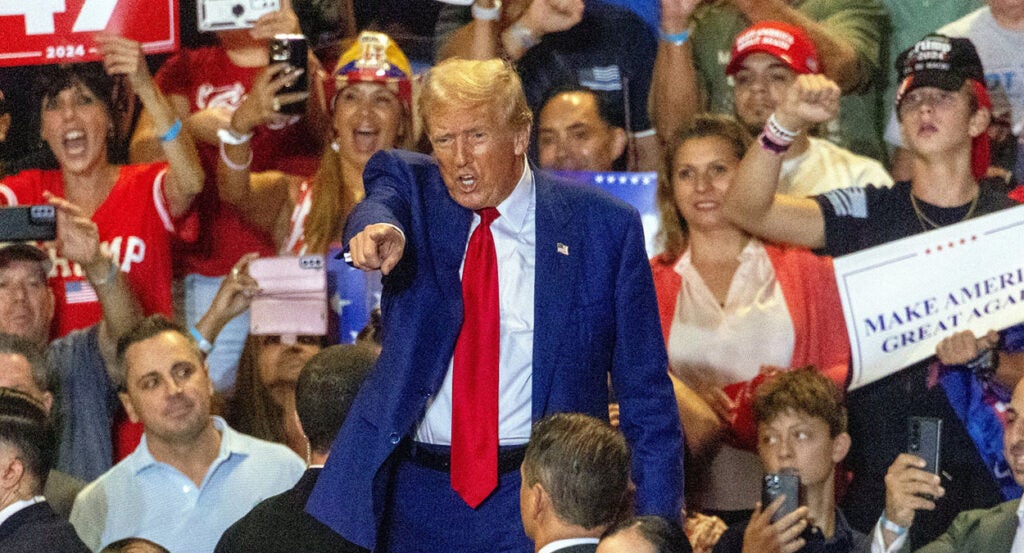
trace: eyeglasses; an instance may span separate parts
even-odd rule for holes
[[[900,113],[906,113],[918,110],[922,106],[926,103],[934,109],[943,109],[951,107],[955,104],[958,97],[958,93],[954,91],[916,89],[906,94],[902,99],[899,106]]]

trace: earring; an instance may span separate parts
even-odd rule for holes
[[[332,150],[337,153],[341,152],[340,151],[340,144],[336,141],[338,140],[333,140],[330,145]]]

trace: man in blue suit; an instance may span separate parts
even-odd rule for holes
[[[595,189],[562,182],[530,168],[525,159],[532,117],[515,72],[502,61],[449,60],[429,71],[419,103],[435,158],[398,151],[376,153],[363,173],[367,196],[350,215],[344,235],[355,267],[383,272],[383,349],[375,369],[358,395],[307,506],[308,511],[353,543],[383,551],[533,551],[519,519],[520,465],[533,421],[555,412],[580,412],[607,420],[608,374],[620,405],[620,426],[632,448],[637,510],[679,520],[682,492],[682,435],[671,385],[639,216],[635,210]],[[478,308],[479,244],[488,242],[496,272],[494,342],[487,342],[489,316]],[[493,441],[470,457],[490,462],[467,472],[462,451],[466,429],[464,412],[493,401],[497,416],[475,416],[471,431],[494,430]],[[464,382],[489,371],[488,355],[494,355],[496,394],[469,394],[475,405],[465,406]],[[460,373],[460,355],[468,348],[477,354],[470,371]]]

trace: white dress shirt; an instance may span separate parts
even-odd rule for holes
[[[900,550],[908,539],[909,531],[904,533],[896,538],[887,549],[884,545],[884,540],[881,519],[874,526],[871,548],[871,553],[892,553]],[[1010,553],[1024,553],[1024,501],[1021,501],[1016,512],[1018,523],[1010,551]]]
[[[536,553],[553,553],[565,548],[572,547],[577,545],[594,544],[600,543],[598,538],[571,538],[567,539],[558,540],[548,543]]]
[[[500,216],[490,224],[497,257],[500,319],[499,390],[499,445],[524,445],[529,440],[532,417],[532,368],[533,352],[536,219],[536,195],[533,175],[528,164],[524,162],[524,171],[513,192],[497,206]],[[416,431],[415,441],[447,446],[451,444],[452,392],[452,374],[453,362],[449,361],[448,370],[438,393],[430,400],[423,420]],[[480,222],[480,215],[474,214],[467,241]]]
[[[16,501],[0,510],[0,527],[12,516],[18,512],[28,507],[46,500],[43,496],[39,495],[29,499]]]

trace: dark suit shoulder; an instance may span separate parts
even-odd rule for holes
[[[352,544],[307,513],[305,507],[321,469],[309,469],[292,489],[262,501],[247,514],[227,529],[216,546],[215,553],[259,551],[264,553],[287,552],[293,551],[359,553],[366,551]]]
[[[7,553],[34,553],[44,551],[51,553],[89,553],[88,549],[78,536],[71,524],[56,514],[46,501],[22,509],[0,524],[0,551]]]

